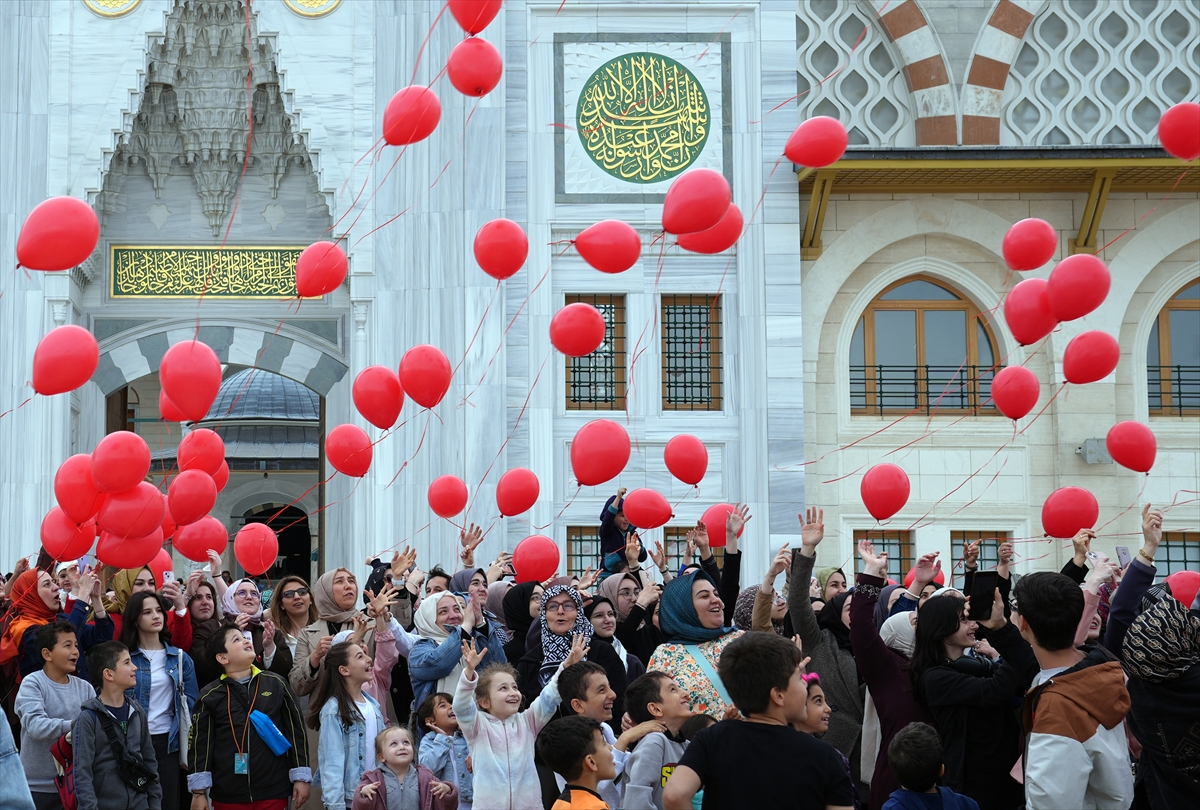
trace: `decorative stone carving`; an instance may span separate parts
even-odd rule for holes
[[[146,216],[155,225],[156,230],[160,230],[173,213],[165,204],[159,203],[155,203],[148,208]]]
[[[132,131],[122,138],[112,158],[98,203],[102,213],[118,213],[121,189],[131,166],[143,163],[156,193],[160,197],[168,177],[183,168],[191,174],[214,236],[218,236],[230,212],[246,158],[247,136],[253,131],[248,168],[258,168],[275,197],[290,163],[311,172],[312,164],[307,148],[283,102],[271,38],[257,36],[255,13],[250,13],[248,30],[243,0],[175,0],[163,35],[150,37],[145,85],[139,110],[133,118]],[[252,117],[247,114],[247,85],[250,89]]]
[[[268,204],[264,209],[261,214],[264,220],[271,228],[273,233],[277,228],[287,216],[287,213],[283,206],[278,204]]]

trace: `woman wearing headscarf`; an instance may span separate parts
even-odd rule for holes
[[[154,593],[157,588],[155,576],[149,566],[139,568],[118,570],[113,576],[109,586],[115,595],[106,604],[107,610],[114,622],[114,638],[119,637],[122,630],[122,615],[129,598],[134,593],[145,591]],[[174,645],[181,649],[190,650],[193,645],[193,632],[185,595],[176,580],[161,587],[161,595],[169,601],[174,609],[168,610],[167,625]]]
[[[356,578],[352,572],[344,568],[339,568],[322,575],[315,584],[312,595],[317,609],[318,619],[301,631],[296,643],[296,650],[289,678],[293,691],[297,695],[309,695],[315,688],[321,664],[333,641],[333,637],[343,630],[354,631],[354,617],[357,613],[358,589]],[[368,630],[367,637],[370,650],[374,647],[373,630]]]
[[[293,667],[293,661],[286,637],[275,625],[272,619],[264,613],[262,596],[255,582],[244,577],[229,586],[222,597],[223,627],[236,627],[253,643],[257,657],[256,664],[260,669],[273,672],[287,679]],[[219,678],[221,674],[215,661],[202,660],[197,662],[198,677],[202,683],[208,683]]]
[[[626,680],[628,684],[646,672],[645,665],[637,656],[627,650],[621,641],[614,635],[618,624],[613,603],[605,596],[596,596],[585,608],[584,613],[593,626],[593,644],[607,644],[611,646],[625,666]]]
[[[791,638],[794,633],[787,612],[787,605],[784,595],[775,592],[774,585],[776,578],[790,567],[791,556],[785,543],[773,560],[761,584],[745,589],[738,596],[734,611],[734,625],[742,630],[773,632],[786,638]]]
[[[453,694],[464,666],[462,659],[462,642],[473,639],[478,649],[486,652],[482,665],[508,662],[495,626],[480,618],[482,604],[477,612],[473,597],[464,609],[459,597],[449,590],[427,596],[416,609],[415,624],[421,638],[408,654],[408,668],[414,695],[413,707],[419,707],[429,695],[438,692]],[[418,735],[423,737],[424,731],[418,728]]]
[[[847,589],[847,580],[843,571],[836,567],[822,567],[816,569],[810,577],[815,575],[817,582],[817,588],[819,595],[809,597],[815,611],[819,611],[823,606],[835,596]]]
[[[919,705],[912,693],[908,671],[909,661],[915,647],[915,612],[898,613],[876,624],[882,606],[886,611],[886,557],[875,553],[873,543],[862,539],[857,547],[865,569],[858,574],[850,609],[850,636],[855,660],[869,691],[865,703],[861,771],[870,775],[870,807],[881,807],[900,784],[890,766],[887,754],[888,746],[899,731],[912,722],[934,724],[931,714]],[[933,575],[935,554],[927,554],[917,563],[914,586],[918,594]]]
[[[812,659],[808,669],[820,675],[826,701],[833,709],[829,729],[823,739],[850,759],[852,775],[860,794],[866,792],[860,780],[860,742],[864,712],[862,687],[854,657],[849,625],[852,594],[843,590],[831,595],[818,616],[814,612],[814,604],[801,587],[789,589],[788,606],[793,625],[801,638],[804,654]],[[824,536],[823,510],[808,508],[802,527],[802,546],[792,552],[791,579],[792,583],[805,583],[810,581],[818,547]]]
[[[525,653],[518,663],[519,686],[527,704],[536,699],[563,661],[570,655],[572,640],[575,636],[582,636],[590,649],[585,658],[604,667],[611,687],[616,694],[613,710],[615,730],[619,730],[620,719],[624,713],[624,695],[626,687],[626,666],[609,643],[591,644],[594,631],[584,612],[582,598],[576,589],[568,585],[551,585],[542,595],[538,621],[528,634]]]
[[[491,595],[486,571],[481,568],[458,571],[451,577],[449,591],[456,593],[468,595],[476,614],[476,627],[487,628],[489,632],[494,630],[502,645],[511,640],[511,635],[501,618],[489,609]]]
[[[488,614],[494,616],[497,623],[502,629],[507,640],[511,640],[512,634],[507,628],[505,612],[503,604],[504,598],[514,585],[512,581],[503,580],[491,583],[488,587],[485,608]]]
[[[516,584],[505,593],[502,604],[506,627],[512,639],[503,646],[508,662],[518,661],[524,656],[528,631],[540,612],[541,597],[544,589],[540,582],[530,581]]]
[[[86,574],[81,588],[91,583],[91,606],[81,599],[76,600],[71,613],[66,615],[60,613],[59,588],[49,570],[29,569],[17,576],[10,594],[11,604],[5,616],[6,626],[0,641],[0,665],[16,659],[21,677],[41,669],[45,664],[35,641],[36,629],[60,618],[75,625],[82,654],[94,646],[113,639],[113,620],[106,614],[99,588],[99,583],[94,574]],[[77,667],[77,675],[86,679],[85,656],[81,654]],[[89,624],[89,614],[93,608],[95,612],[95,624]],[[4,686],[5,693],[10,686],[15,697],[16,683]]]
[[[658,625],[659,617],[655,610],[662,591],[660,586],[652,584],[643,589],[638,578],[626,573],[606,579],[601,583],[599,590],[600,595],[610,600],[617,620],[615,636],[627,650],[643,662],[649,661],[657,647],[666,640]]]

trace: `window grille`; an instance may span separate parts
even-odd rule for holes
[[[664,410],[705,410],[718,411],[722,409],[722,353],[720,296],[678,295],[662,297],[662,403]]]
[[[595,307],[604,317],[606,328],[604,340],[596,351],[589,355],[577,358],[566,357],[566,405],[568,409],[583,410],[624,410],[626,397],[625,295],[567,295],[565,304],[584,302]]]
[[[1132,144],[1157,145],[1157,124],[1162,112],[1178,102],[1194,99],[1200,91],[1200,6],[1193,2],[1153,2],[1149,0],[1058,0],[1048,4],[1032,23],[1012,65],[1003,95],[1001,119],[1001,145]]]
[[[1200,532],[1164,532],[1158,550],[1155,555],[1155,566],[1159,581],[1176,572],[1186,570],[1200,570]]]
[[[991,570],[996,568],[999,563],[998,551],[999,545],[1011,538],[1011,532],[980,531],[968,530],[951,530],[951,554],[953,562],[943,560],[943,571],[947,572],[953,567],[955,575],[960,577],[964,573],[958,563],[961,560],[964,542],[981,541],[977,563],[977,570]],[[947,574],[947,583],[953,581],[951,576]]]
[[[877,553],[888,552],[887,570],[887,577],[899,583],[903,583],[904,577],[915,562],[913,554],[912,533],[908,531],[876,530],[854,530],[855,547],[861,539],[871,540]],[[850,575],[851,582],[854,575]]]
[[[687,533],[692,530],[695,526],[664,527],[662,540],[667,560],[668,570],[675,576],[683,565],[694,562],[699,564],[699,555],[689,557],[687,547]],[[723,557],[724,547],[716,547],[711,550],[718,565],[723,567]],[[648,552],[655,549],[654,538],[647,539],[643,537],[643,542],[647,547]]]
[[[597,569],[600,564],[600,553],[601,545],[598,526],[567,526],[567,575],[574,576],[581,576],[588,567]]]
[[[1148,396],[1150,413],[1157,415],[1174,415],[1179,416],[1200,414],[1200,280],[1192,282],[1170,299],[1159,314],[1151,330],[1147,350]]]

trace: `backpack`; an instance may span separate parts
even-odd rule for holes
[[[55,762],[57,771],[54,782],[64,810],[77,810],[78,802],[75,790],[74,763],[73,745],[71,738],[72,731],[59,737],[51,746],[50,752]]]

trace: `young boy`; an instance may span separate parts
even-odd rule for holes
[[[425,699],[417,710],[417,722],[426,732],[419,743],[419,761],[428,768],[438,780],[455,784],[458,790],[458,810],[471,810],[473,799],[473,776],[469,767],[469,749],[465,738],[460,729],[452,704],[452,695],[438,691]]]
[[[225,627],[209,638],[204,652],[224,673],[206,689],[196,704],[188,762],[188,788],[192,794],[191,810],[209,810],[205,792],[209,790],[215,810],[221,810],[223,806],[236,806],[245,810],[286,810],[289,797],[298,808],[309,798],[312,775],[308,762],[308,746],[301,714],[284,677],[254,667],[256,655],[253,643],[236,627]],[[284,753],[276,756],[257,729],[249,730],[251,706],[268,717],[290,746]]]
[[[95,691],[89,683],[73,675],[80,654],[74,625],[60,620],[42,626],[36,630],[35,643],[44,662],[42,670],[29,674],[21,683],[15,699],[15,710],[21,721],[21,760],[37,809],[58,807],[60,800],[54,781],[56,766],[49,750],[57,739],[70,731],[80,713],[80,706],[86,701],[95,697]]]
[[[629,755],[625,763],[624,775],[620,780],[624,786],[622,807],[626,810],[663,810],[663,788],[687,747],[687,743],[679,738],[680,729],[692,714],[687,694],[679,688],[674,679],[662,672],[652,671],[634,680],[626,691],[626,709],[633,722],[641,724],[653,722],[660,725],[661,729],[647,735]]]
[[[936,730],[928,724],[913,722],[897,733],[888,747],[888,761],[902,787],[891,794],[881,810],[980,810],[974,799],[955,793],[948,787],[939,787],[936,783],[944,772],[942,744]]]
[[[703,810],[717,810],[734,807],[786,807],[798,810],[850,810],[853,801],[850,778],[837,751],[827,743],[789,727],[791,723],[803,722],[807,715],[807,685],[800,672],[801,653],[793,643],[773,633],[745,633],[723,649],[717,673],[744,720],[725,720],[702,731],[691,741],[663,790],[665,810],[691,810],[693,795],[704,786]]]
[[[601,782],[613,780],[616,776],[612,747],[606,740],[601,730],[601,723],[587,716],[572,716],[553,721],[542,731],[537,740],[537,749],[540,756],[555,772],[565,778],[565,788],[551,810],[615,810],[616,806],[607,804],[597,790]]]
[[[1014,588],[1017,609],[1013,617],[1022,637],[1031,644],[1041,670],[1023,704],[1023,724],[1028,737],[1024,759],[1026,804],[1029,810],[1069,807],[1126,808],[1135,798],[1123,721],[1131,706],[1121,664],[1102,646],[1075,648],[1074,636],[1084,608],[1084,595],[1077,584],[1062,574],[1041,571],[1022,578]]]
[[[73,730],[74,770],[78,810],[162,810],[162,789],[156,777],[157,765],[146,714],[137,702],[125,699],[125,691],[134,689],[137,681],[137,669],[125,644],[109,641],[93,647],[87,654],[89,674],[99,695],[84,702]],[[122,747],[138,782],[137,787],[131,786],[121,774],[121,755],[116,746]]]

